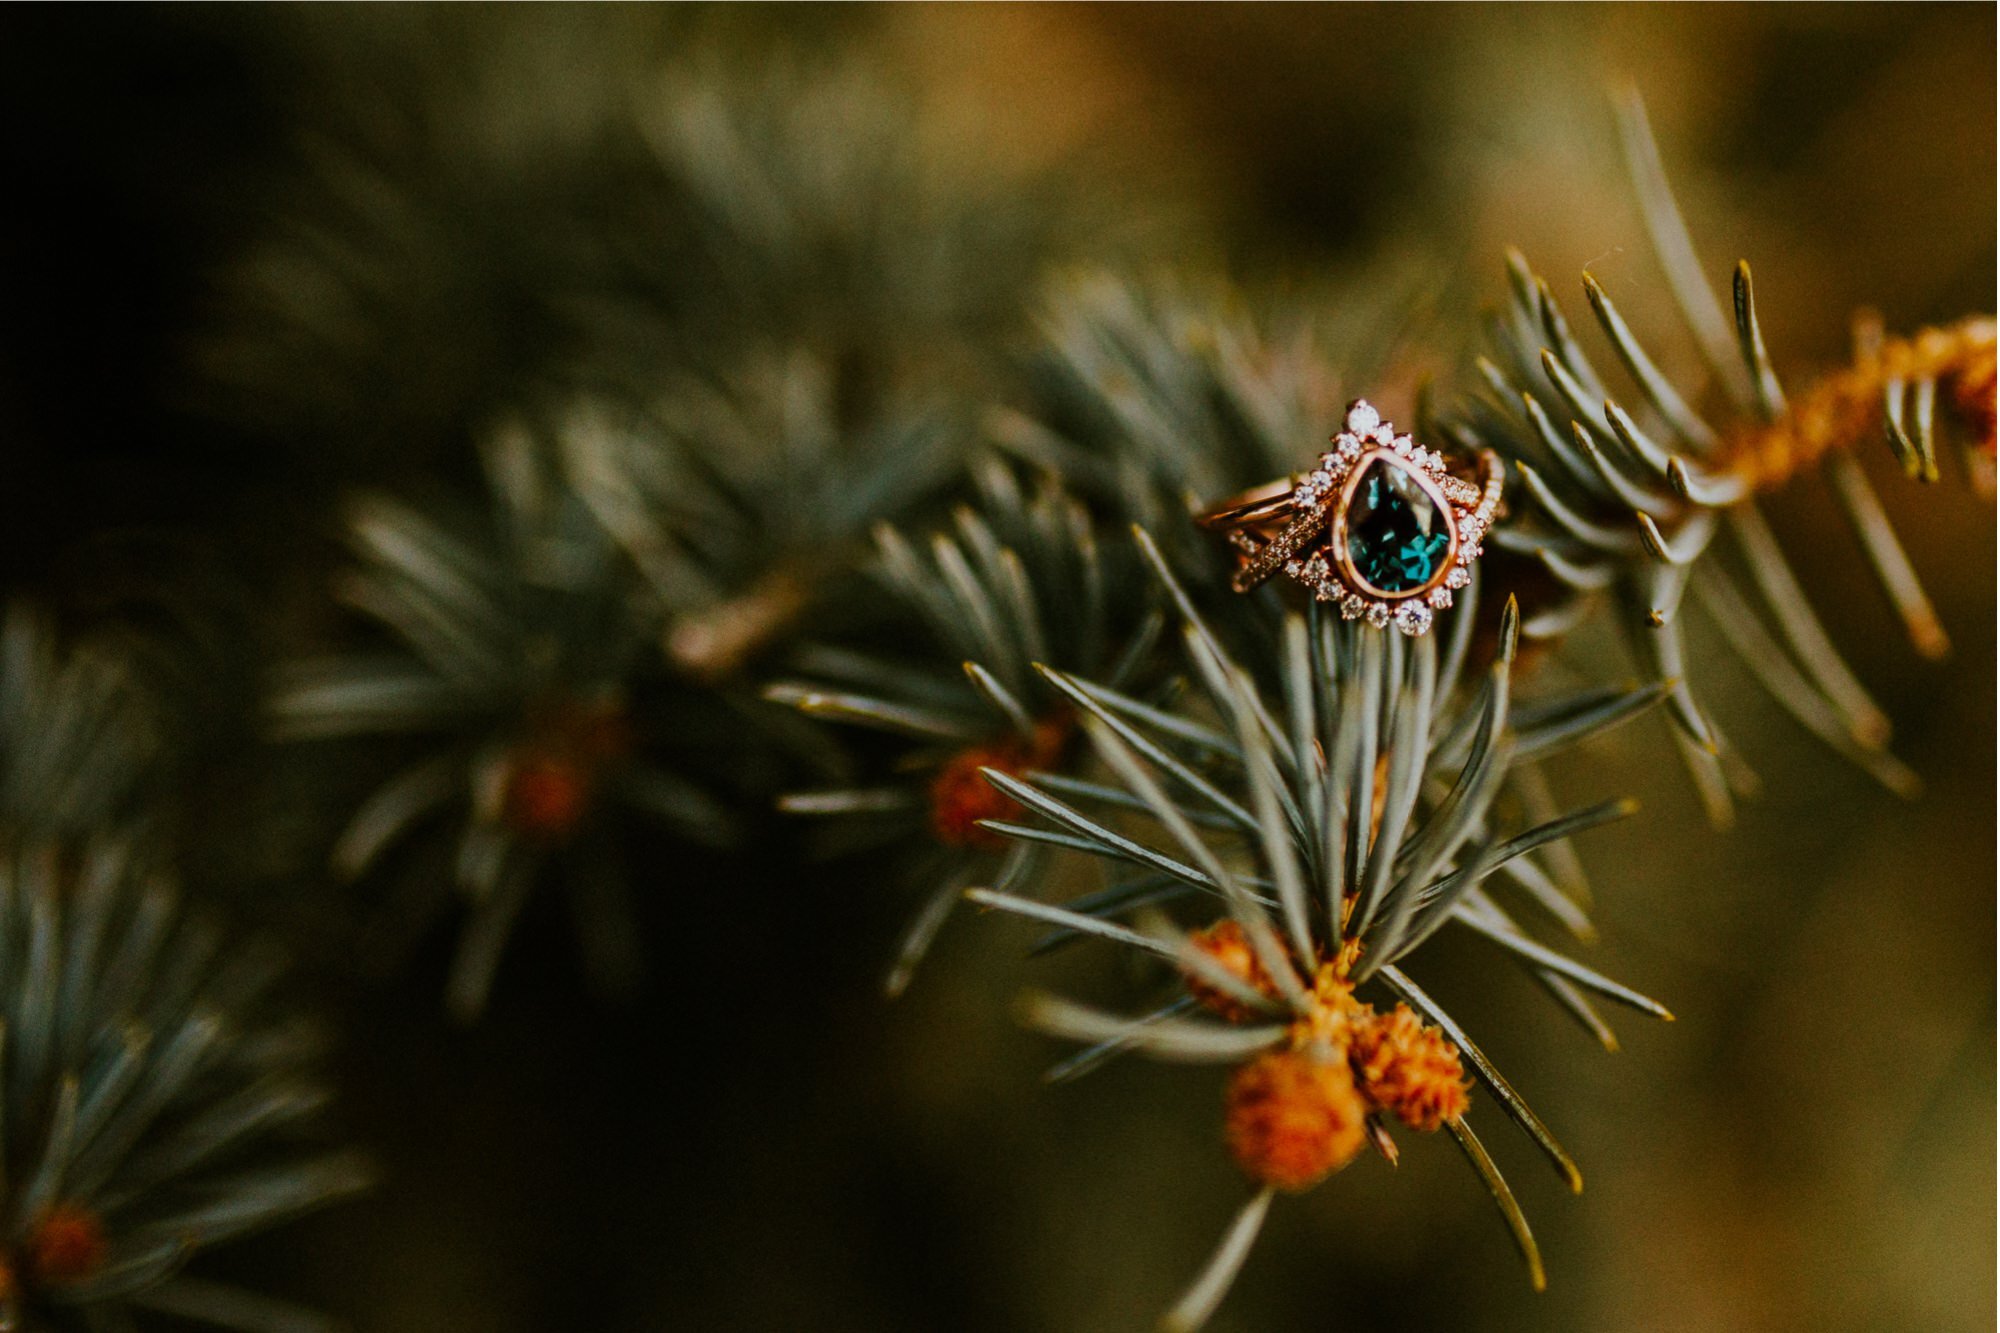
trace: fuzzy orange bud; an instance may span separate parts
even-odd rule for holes
[[[1004,837],[980,826],[982,820],[1010,820],[1022,812],[1019,804],[986,781],[979,770],[987,767],[1015,776],[1052,763],[1059,757],[1068,734],[1068,723],[1061,719],[1049,719],[1035,725],[1032,737],[967,748],[949,757],[931,781],[929,794],[931,828],[940,843],[995,851],[1007,845]]]
[[[1366,1107],[1346,1060],[1317,1058],[1307,1051],[1284,1050],[1268,1053],[1239,1068],[1231,1078],[1226,1097],[1226,1127],[1229,1146],[1238,1163],[1254,1179],[1287,1191],[1303,1191],[1347,1164],[1364,1147]]]
[[[1242,927],[1235,920],[1226,918],[1188,936],[1190,944],[1224,971],[1258,993],[1267,996],[1276,996],[1275,984],[1255,953]],[[1205,1007],[1230,1021],[1239,1022],[1251,1017],[1253,1011],[1236,997],[1205,981],[1198,975],[1188,971],[1185,979],[1190,995]]]
[[[1350,1064],[1363,1096],[1376,1107],[1395,1116],[1412,1129],[1431,1132],[1463,1115],[1469,1106],[1469,1089],[1457,1049],[1435,1028],[1425,1026],[1406,1005],[1400,1004],[1387,1015],[1372,1014],[1352,1026],[1349,1042]]]
[[[1012,773],[1018,769],[1018,755],[1009,747],[975,747],[955,753],[939,770],[930,784],[930,824],[937,839],[948,845],[994,850],[1005,845],[1005,838],[979,825],[982,820],[1008,820],[1021,813],[1019,804],[984,780],[980,769],[993,768]]]
[[[588,815],[604,773],[629,755],[633,742],[630,718],[616,700],[581,700],[559,698],[538,702],[530,708],[525,736],[505,757],[499,808],[500,818],[517,833],[548,842],[558,842],[570,836]]]
[[[94,1212],[78,1204],[60,1202],[40,1215],[29,1238],[26,1249],[29,1269],[36,1283],[48,1286],[60,1286],[80,1281],[92,1275],[103,1263],[108,1247],[101,1222]]]
[[[503,818],[514,830],[537,838],[557,840],[570,834],[586,814],[594,784],[589,768],[564,755],[523,751],[510,758],[502,800]]]

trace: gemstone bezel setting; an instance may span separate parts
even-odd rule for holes
[[[1390,448],[1369,448],[1351,463],[1333,507],[1327,542],[1327,555],[1347,583],[1367,598],[1392,603],[1421,598],[1442,585],[1456,564],[1460,543],[1456,511],[1438,483],[1424,470]],[[1356,567],[1350,547],[1349,524],[1359,486],[1376,465],[1396,469],[1420,490],[1433,506],[1434,523],[1440,523],[1447,538],[1446,547],[1423,582],[1397,591],[1384,590],[1369,582]]]

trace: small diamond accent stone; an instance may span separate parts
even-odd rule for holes
[[[1353,620],[1359,618],[1364,610],[1364,602],[1359,598],[1350,593],[1342,595],[1339,601],[1339,608],[1344,620]]]
[[[1337,438],[1337,454],[1341,460],[1349,462],[1358,457],[1362,450],[1361,441],[1353,434],[1343,434]]]
[[[1453,568],[1446,577],[1445,586],[1451,589],[1462,589],[1470,583],[1471,579],[1470,571],[1464,565],[1458,565]]]
[[[1441,586],[1431,590],[1427,597],[1427,601],[1432,608],[1441,610],[1449,608],[1453,602],[1453,594],[1449,588]]]
[[[1388,625],[1391,614],[1387,605],[1379,602],[1368,604],[1366,610],[1366,619],[1369,624],[1377,628],[1382,628]]]
[[[1381,419],[1378,411],[1364,400],[1357,400],[1350,408],[1346,417],[1346,426],[1348,430],[1357,434],[1364,434],[1371,431],[1380,423]]]
[[[1404,604],[1395,614],[1396,627],[1406,635],[1414,637],[1425,633],[1431,626],[1433,617],[1430,608],[1420,603],[1412,601]]]

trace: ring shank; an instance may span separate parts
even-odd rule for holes
[[[1239,493],[1195,520],[1200,526],[1217,530],[1283,527],[1295,515],[1296,507],[1292,498],[1294,483],[1289,479],[1280,479]]]

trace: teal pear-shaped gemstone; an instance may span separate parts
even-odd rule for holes
[[[1370,463],[1356,485],[1347,513],[1346,531],[1348,563],[1361,580],[1375,590],[1390,594],[1410,592],[1432,581],[1451,546],[1446,521],[1431,498],[1410,472],[1380,458]]]

